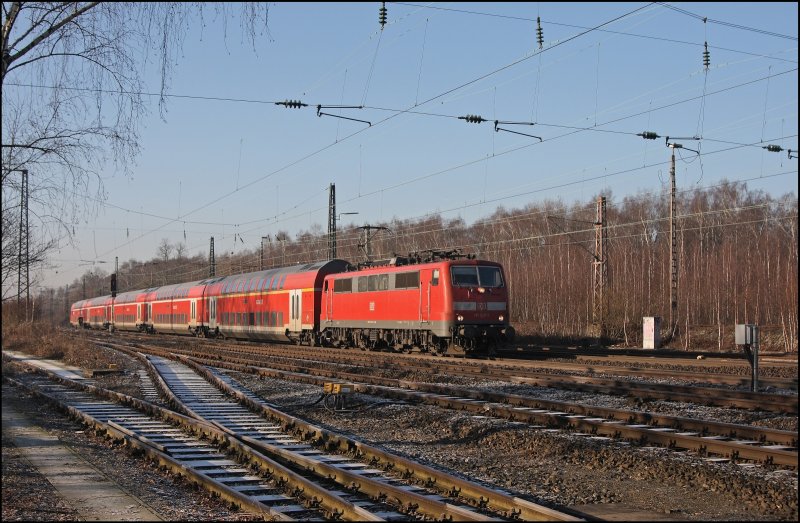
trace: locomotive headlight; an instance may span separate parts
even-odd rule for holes
[[[462,315],[458,315],[456,318],[458,322],[459,321],[460,322],[464,320],[464,317]]]
[[[501,322],[504,320],[504,316],[503,315],[499,315],[498,317],[498,321],[502,321]]]

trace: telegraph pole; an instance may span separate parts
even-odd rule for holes
[[[669,338],[673,338],[677,331],[678,311],[677,313],[678,301],[678,262],[676,216],[677,211],[676,192],[676,168],[675,149],[685,149],[700,155],[699,151],[693,149],[685,148],[682,144],[674,142],[669,142],[671,136],[665,136],[665,145],[671,149],[670,178],[670,281]],[[661,137],[654,132],[644,132],[637,134],[645,139],[653,140]],[[672,137],[673,139],[690,140],[701,140],[696,136],[691,137]]]
[[[670,182],[671,186],[670,199],[670,301],[669,326],[672,338],[676,332],[677,328],[677,308],[678,274],[677,235],[677,231],[675,226],[676,210],[676,187],[675,146],[678,144],[667,144],[672,149],[670,169]]]
[[[677,211],[676,192],[676,168],[675,149],[685,149],[693,152],[699,155],[699,151],[687,148],[681,144],[674,142],[669,142],[670,137],[668,135],[665,139],[666,144],[672,151],[671,155],[670,176],[671,191],[670,195],[670,306],[670,312],[669,317],[670,327],[670,338],[674,337],[677,332],[678,314],[678,264],[676,215]],[[697,140],[700,138],[695,137],[677,138],[680,139],[692,139]]]

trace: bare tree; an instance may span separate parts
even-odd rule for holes
[[[181,259],[185,257],[188,249],[184,242],[178,242],[174,247],[175,251],[175,255],[177,259]]]
[[[130,172],[131,161],[139,152],[139,124],[147,109],[142,97],[144,70],[154,61],[161,74],[159,111],[164,118],[171,75],[191,22],[212,14],[217,25],[227,36],[227,21],[238,13],[242,31],[255,46],[256,36],[268,31],[268,7],[266,3],[243,3],[233,7],[223,4],[166,2],[161,3],[85,2],[4,2],[2,9],[2,118],[3,268],[12,262],[6,251],[6,213],[13,209],[5,205],[6,195],[20,194],[18,170],[28,169],[31,231],[39,236],[39,243],[47,248],[56,245],[56,240],[71,240],[74,234],[71,224],[79,217],[96,210],[105,198],[100,173],[107,164],[126,174]]]
[[[158,247],[157,251],[158,257],[164,261],[164,262],[168,261],[174,249],[174,247],[167,238],[163,238],[161,242]]]

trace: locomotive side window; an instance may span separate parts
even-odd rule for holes
[[[481,286],[488,287],[503,287],[502,275],[500,269],[496,267],[486,266],[478,266],[479,279]]]
[[[419,287],[419,270],[414,272],[398,273],[395,276],[395,289],[414,288]]]
[[[370,275],[368,278],[368,290],[371,291],[375,291],[379,289],[377,289],[378,283],[378,276],[376,275]]]
[[[389,286],[389,275],[387,274],[383,274],[378,276],[378,290],[388,290]]]
[[[361,277],[357,278],[358,282],[358,292],[366,292],[368,289],[368,277],[364,276],[365,277]]]
[[[352,278],[343,278],[334,280],[334,292],[337,293],[348,292],[352,292]]]
[[[439,269],[434,269],[432,275],[431,285],[434,286],[438,286],[439,282]]]

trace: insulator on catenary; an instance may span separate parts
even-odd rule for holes
[[[480,116],[478,115],[471,115],[467,114],[469,115],[458,117],[458,119],[462,119],[468,122],[469,123],[481,123],[487,121]]]
[[[385,2],[382,2],[382,6],[379,10],[379,22],[381,26],[381,30],[383,30],[387,20],[387,9],[385,6]]]
[[[710,53],[708,50],[708,46],[706,41],[704,44],[703,60],[703,64],[705,69],[708,70],[708,69],[710,65]]]
[[[282,102],[277,102],[274,104],[279,105],[283,105],[288,108],[296,108],[305,107],[309,104],[302,103],[301,101],[297,100],[286,100]]]
[[[780,152],[784,150],[778,145],[770,144],[761,148],[765,149],[770,152]]]
[[[540,17],[537,16],[537,40],[538,46],[540,50],[543,48],[543,43],[544,41],[543,36],[543,32],[540,21]]]
[[[656,132],[643,132],[636,135],[643,137],[645,139],[654,140],[660,136],[655,133]]]

